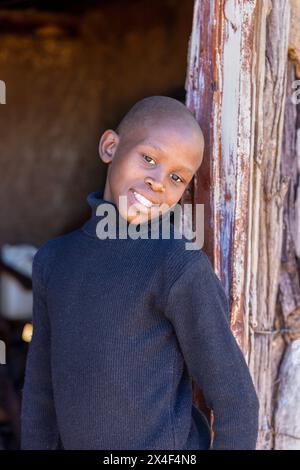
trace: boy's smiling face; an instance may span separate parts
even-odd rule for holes
[[[201,130],[197,131],[196,127],[188,126],[184,121],[180,122],[170,119],[158,125],[152,125],[145,127],[136,127],[124,135],[119,135],[113,130],[106,130],[102,135],[99,145],[99,153],[102,160],[109,164],[103,198],[116,204],[122,217],[131,223],[139,224],[166,212],[179,201],[185,189],[202,162],[204,145]],[[125,207],[120,203],[119,196],[127,196]]]

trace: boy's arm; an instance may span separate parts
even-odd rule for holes
[[[47,309],[46,301],[45,288],[42,273],[42,264],[39,259],[39,253],[37,253],[33,260],[32,275],[33,301],[33,335],[29,348],[27,357],[24,386],[22,393],[21,426],[21,449],[58,449],[60,444],[55,412],[51,378],[50,351],[50,326]]]
[[[165,314],[173,324],[183,356],[190,374],[202,390],[207,406],[214,411],[214,438],[212,449],[255,449],[258,431],[258,422],[259,402],[245,358],[234,337],[229,325],[229,304],[225,292],[219,279],[215,273],[209,259],[205,253],[201,251],[199,258],[188,265],[185,270],[170,288]]]

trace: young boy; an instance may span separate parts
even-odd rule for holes
[[[191,113],[182,103],[169,97],[156,96],[143,99],[134,105],[114,131],[109,129],[104,132],[99,143],[100,158],[109,165],[104,191],[90,192],[87,199],[92,211],[91,217],[79,229],[50,240],[38,250],[33,263],[33,335],[28,354],[22,404],[22,449],[103,449],[110,450],[163,449],[255,449],[258,429],[258,398],[244,357],[230,329],[228,300],[207,256],[201,249],[186,250],[184,238],[123,238],[119,236],[120,221],[150,229],[150,220],[160,220],[159,207],[176,205],[202,161],[204,144],[201,129]],[[210,430],[206,417],[192,405],[192,377],[203,391],[207,406],[214,411],[214,441],[210,446]],[[96,211],[105,205],[115,210],[120,217],[112,218],[117,237],[100,238],[98,228],[104,214]],[[121,196],[126,196],[126,206],[120,204]]]

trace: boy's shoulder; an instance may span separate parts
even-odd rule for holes
[[[172,223],[170,226],[170,248],[172,251],[180,253],[184,258],[189,259],[198,259],[204,254],[205,254],[202,248],[198,243],[197,239],[193,238],[188,238],[184,230],[180,229]]]
[[[190,241],[183,237],[177,240],[172,240],[171,247],[167,257],[167,267],[166,271],[168,280],[168,292],[174,285],[175,291],[178,289],[184,294],[186,288],[192,289],[194,288],[197,293],[205,296],[210,295],[220,295],[226,307],[227,317],[229,317],[229,299],[222,284],[221,280],[216,273],[209,257],[202,248],[194,246],[194,249],[186,249],[186,242]]]
[[[166,243],[167,247],[165,251],[166,270],[173,279],[173,281],[185,272],[190,269],[192,265],[201,272],[201,271],[206,270],[212,271],[213,267],[209,258],[202,248],[195,241],[188,239],[185,235],[178,231],[177,227],[172,227],[170,239],[166,240],[162,239],[162,243]]]

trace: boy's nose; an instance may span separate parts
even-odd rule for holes
[[[165,188],[163,184],[163,183],[156,180],[151,177],[146,177],[145,179],[145,183],[149,186],[155,191],[165,192]]]

